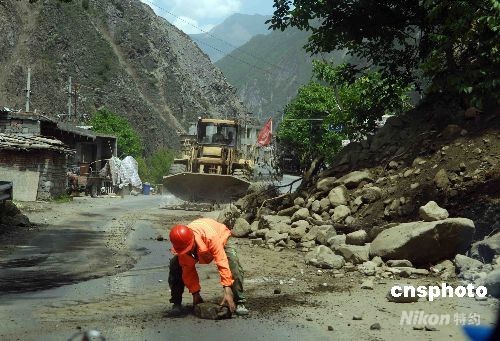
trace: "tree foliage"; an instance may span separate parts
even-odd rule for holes
[[[331,160],[341,147],[341,141],[345,139],[356,140],[364,137],[376,129],[378,120],[385,114],[396,114],[411,108],[407,94],[409,90],[402,81],[397,82],[382,77],[380,72],[370,72],[360,77],[356,77],[357,72],[350,65],[344,64],[334,67],[331,63],[315,61],[313,70],[316,80],[299,89],[298,95],[285,108],[285,117],[278,130],[278,136],[281,142],[288,144],[299,151],[304,165],[308,164],[314,157],[322,156],[327,162]]]
[[[355,56],[378,68],[384,78],[397,78],[409,83],[420,84],[422,80],[428,80],[430,92],[443,92],[453,94],[460,94],[480,104],[483,99],[498,95],[500,62],[498,41],[500,0],[409,0],[405,1],[393,0],[367,1],[333,0],[274,0],[275,13],[269,22],[271,28],[285,30],[288,26],[311,31],[309,42],[306,47],[310,52],[316,53],[347,49]]]
[[[125,156],[130,155],[136,158],[141,156],[143,152],[143,145],[140,137],[129,122],[124,118],[121,117],[105,108],[102,108],[93,114],[90,123],[92,126],[94,131],[101,133],[115,135],[118,139],[118,156]]]
[[[136,160],[138,161],[139,175],[142,181],[149,182],[156,184],[160,184],[163,180],[163,176],[167,175],[171,165],[174,159],[174,152],[168,149],[164,148],[158,150],[149,157],[146,158],[140,157]]]

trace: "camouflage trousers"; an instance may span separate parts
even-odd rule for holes
[[[246,302],[243,286],[244,276],[244,272],[239,260],[235,243],[229,236],[224,249],[227,256],[230,270],[234,281],[231,287],[234,297],[235,303],[242,303]],[[170,260],[168,281],[171,292],[171,297],[170,302],[176,304],[181,304],[185,286],[182,277],[182,268],[179,263],[177,255]]]

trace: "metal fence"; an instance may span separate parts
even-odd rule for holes
[[[0,203],[6,200],[12,200],[12,195],[13,187],[12,182],[0,181]]]

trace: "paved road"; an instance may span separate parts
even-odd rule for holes
[[[161,210],[162,197],[138,197],[98,202],[91,207],[85,202],[72,214],[63,216],[57,220],[57,226],[46,229],[0,263],[0,322],[0,340],[65,340],[77,330],[98,329],[110,340],[189,340],[201,337],[205,340],[249,340],[273,338],[277,340],[328,339],[326,332],[313,327],[305,327],[293,321],[262,319],[254,314],[247,318],[236,318],[219,322],[196,319],[193,315],[179,319],[171,319],[164,317],[168,307],[167,265],[169,258],[169,244],[157,242],[154,238],[157,232],[151,226],[183,213]],[[103,241],[103,234],[116,233],[125,233],[126,244],[132,254],[115,255]],[[114,268],[118,273],[100,276],[89,280],[89,269]],[[200,271],[200,278],[216,275],[212,267],[203,267]],[[132,256],[138,260],[132,267],[128,266]],[[117,260],[122,262],[123,270],[115,268]]]

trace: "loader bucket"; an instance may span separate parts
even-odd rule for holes
[[[177,174],[163,177],[163,181],[164,189],[179,198],[186,201],[203,202],[215,202],[220,203],[229,202],[245,195],[250,184],[249,182],[231,175],[208,174],[200,173],[191,173],[185,172]]]

